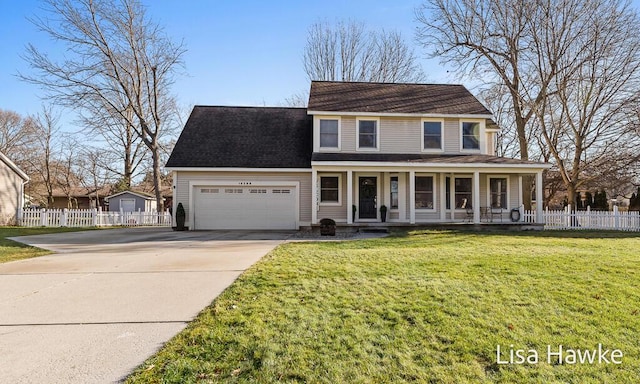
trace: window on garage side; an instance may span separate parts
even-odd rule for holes
[[[434,182],[432,176],[415,176],[415,209],[434,209]]]
[[[339,176],[320,176],[320,203],[336,204],[340,204],[339,193],[339,183],[340,179]]]

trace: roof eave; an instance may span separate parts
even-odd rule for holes
[[[329,111],[307,110],[307,115],[323,115],[334,116],[338,115],[347,116],[370,116],[393,117],[411,117],[434,118],[458,118],[481,119],[490,119],[494,117],[490,114],[453,114],[431,113],[403,113],[381,112],[365,112],[343,111]]]

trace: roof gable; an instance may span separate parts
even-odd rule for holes
[[[467,115],[492,115],[463,85],[423,84],[371,83],[359,82],[346,82],[312,81],[308,106],[309,111],[346,112],[381,113],[418,114]]]
[[[146,200],[155,200],[155,196],[142,192],[127,191],[123,191],[118,193],[105,197],[106,200],[109,200],[115,197],[121,196],[124,195],[133,195]]]
[[[11,169],[21,178],[26,182],[30,180],[29,176],[23,171],[12,161],[5,155],[1,152],[0,153],[0,161],[4,162],[7,166]]]
[[[310,168],[312,147],[312,121],[305,108],[242,107],[195,106],[165,166],[169,167],[228,167],[251,168]]]

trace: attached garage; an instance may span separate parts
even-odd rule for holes
[[[192,191],[193,201],[193,229],[203,230],[210,229],[263,229],[290,230],[298,228],[298,186],[289,184],[280,185],[198,185],[194,186]]]

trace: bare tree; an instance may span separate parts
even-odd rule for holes
[[[56,159],[59,151],[58,144],[55,139],[59,133],[60,129],[58,125],[59,117],[55,114],[51,108],[43,107],[42,111],[34,120],[36,124],[37,141],[34,148],[37,155],[29,157],[27,172],[32,178],[30,185],[30,191],[37,193],[40,188],[44,189],[44,202],[50,208],[54,202],[53,192],[59,179],[59,168]]]
[[[530,150],[533,142],[530,138],[531,129],[539,126],[540,122],[533,122],[550,97],[559,91],[556,82],[558,74],[572,74],[588,63],[588,56],[572,54],[591,50],[593,42],[592,18],[609,10],[615,10],[622,15],[609,21],[619,26],[629,12],[628,3],[617,0],[539,0],[533,1],[511,0],[427,0],[423,6],[417,10],[416,15],[419,23],[418,38],[424,46],[430,49],[432,57],[440,57],[442,61],[455,67],[460,76],[472,76],[482,78],[490,84],[498,84],[504,87],[510,106],[509,110],[518,141],[520,158],[530,160]],[[529,188],[523,188],[525,205],[529,205],[531,194]],[[551,144],[545,140],[546,146]]]
[[[425,76],[419,65],[416,57],[399,32],[393,31],[367,31],[364,24],[352,21],[346,22],[342,21],[334,25],[319,22],[312,25],[308,30],[307,41],[303,54],[304,69],[310,80],[346,81],[387,82],[418,82],[424,80]]]
[[[36,125],[32,117],[24,117],[17,113],[12,111],[0,109],[0,151],[9,157],[18,164],[33,153],[30,149],[36,140]]]
[[[138,0],[44,0],[48,16],[31,19],[38,28],[65,47],[69,58],[57,61],[30,44],[24,56],[36,73],[31,75],[19,74],[22,79],[41,86],[47,92],[47,96],[62,105],[80,109],[90,114],[103,107],[113,121],[123,121],[123,127],[132,129],[148,149],[152,160],[155,192],[158,204],[157,209],[162,211],[160,156],[162,134],[172,127],[178,116],[175,101],[170,92],[176,70],[181,66],[181,58],[185,51],[182,43],[176,44],[166,36],[161,28],[146,15],[145,9]]]

